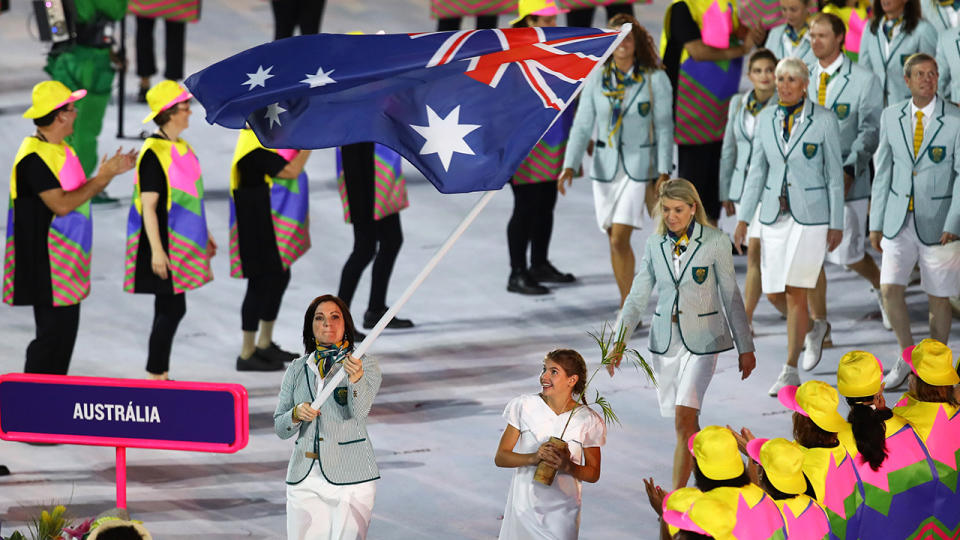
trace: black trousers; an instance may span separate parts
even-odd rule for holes
[[[179,324],[186,312],[185,294],[155,294],[154,309],[154,317],[148,347],[148,356],[146,370],[151,373],[158,375],[169,371],[170,355],[175,334]]]
[[[367,266],[373,261],[370,297],[368,303],[368,310],[375,311],[385,309],[387,290],[394,265],[403,241],[402,229],[399,214],[387,216],[380,220],[374,220],[375,175],[374,168],[374,143],[358,143],[341,147],[342,165],[354,236],[353,250],[343,267],[338,295],[349,307],[361,276]]]
[[[268,321],[275,321],[278,315],[283,295],[289,283],[291,275],[289,268],[282,272],[263,274],[248,278],[246,293],[241,307],[242,331],[257,331],[259,320]]]
[[[593,26],[593,21],[595,8],[582,8],[570,10],[566,15],[567,26],[572,27],[589,27]],[[607,21],[615,15],[621,13],[625,13],[633,15],[633,8],[632,4],[616,4],[606,6]]]
[[[530,265],[535,266],[547,263],[550,239],[552,233],[554,209],[557,199],[557,181],[517,185],[510,183],[514,196],[513,212],[507,226],[507,235],[511,269],[515,270],[527,268],[526,257],[528,246],[530,247]]]
[[[26,352],[25,373],[36,373],[65,375],[67,374],[79,327],[80,303],[72,305],[55,307],[46,305],[33,307],[36,330],[36,338],[29,343]]]
[[[698,191],[707,216],[715,220],[719,218],[721,206],[719,199],[719,166],[722,148],[722,141],[718,141],[704,144],[692,145],[678,145],[678,176],[688,180],[694,184]]]
[[[272,0],[271,5],[275,27],[275,40],[281,39],[293,36],[295,31],[299,27],[301,35],[317,34],[319,31],[325,6],[325,0]]]
[[[460,29],[462,21],[462,18],[458,17],[448,18],[438,19],[437,31],[455,31]],[[492,29],[497,28],[498,20],[498,15],[481,15],[477,17],[477,29]]]
[[[164,19],[165,43],[165,65],[164,78],[172,80],[183,80],[186,23],[181,21],[172,21]],[[155,18],[136,17],[136,45],[137,75],[141,77],[151,77],[158,72],[156,62],[154,36]]]

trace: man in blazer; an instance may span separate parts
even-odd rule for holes
[[[888,107],[882,112],[880,142],[876,157],[877,174],[871,194],[870,240],[874,247],[882,252],[881,285],[884,302],[901,351],[914,344],[904,293],[912,268],[918,264],[921,272],[921,286],[928,295],[931,337],[944,343],[948,342],[951,323],[950,297],[960,294],[960,243],[956,243],[960,230],[960,183],[956,181],[960,168],[960,110],[937,95],[938,71],[935,59],[926,53],[910,56],[904,66],[904,77],[912,98]],[[884,380],[889,390],[903,383],[911,369],[900,359]]]
[[[880,269],[865,249],[870,188],[870,162],[878,144],[882,97],[878,91],[880,83],[874,74],[851,61],[843,52],[845,29],[843,21],[834,14],[820,13],[812,20],[810,32],[812,47],[818,61],[811,67],[811,76],[808,87],[808,98],[834,112],[839,123],[841,152],[844,175],[844,224],[843,239],[838,248],[826,254],[825,261],[849,267],[871,283],[882,311],[882,299],[880,295]],[[814,327],[807,335],[806,350],[803,359],[803,368],[810,371],[820,360],[820,347],[815,344],[824,342],[825,336],[820,334],[828,330],[825,274],[822,269],[817,284],[809,299],[811,317],[815,320]],[[884,313],[885,326],[889,327]]]

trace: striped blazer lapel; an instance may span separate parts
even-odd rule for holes
[[[923,155],[926,151],[943,126],[944,107],[942,98],[938,98],[932,115],[930,121],[924,130],[924,137],[920,147],[920,150],[915,157],[915,163],[919,161],[919,157]]]
[[[837,74],[838,79],[833,86],[836,90],[832,96],[832,100],[828,98],[825,107],[832,110],[840,98],[849,83],[850,74],[852,69],[852,62],[845,56],[844,60]]]
[[[791,154],[805,133],[810,127],[812,123],[813,111],[813,105],[812,101],[808,99],[804,104],[802,114],[805,117],[799,130],[795,126],[790,135],[787,149],[784,156],[786,159]]]
[[[701,240],[703,233],[703,226],[697,222],[694,226],[694,230],[688,246],[687,251],[689,254],[677,280],[678,282],[682,280],[686,274],[686,271],[692,261],[696,255],[701,246]]]
[[[674,269],[672,254],[672,243],[669,238],[669,233],[665,234],[661,243],[661,253],[669,275],[670,275],[674,283],[678,283],[678,277]]]

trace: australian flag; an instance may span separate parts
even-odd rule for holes
[[[185,84],[205,108],[207,121],[238,130],[248,123],[265,146],[273,148],[317,149],[359,142],[378,142],[395,150],[420,170],[444,194],[500,189],[557,117],[574,100],[587,76],[609,56],[630,27],[618,31],[576,28],[527,28],[384,35],[346,35],[324,34],[294,37],[251,48],[190,76]]]

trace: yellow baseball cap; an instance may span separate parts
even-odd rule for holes
[[[141,123],[146,123],[150,121],[162,112],[168,109],[178,103],[190,100],[193,96],[186,89],[176,82],[171,80],[164,80],[152,87],[146,94],[146,98],[151,111],[144,119]]]
[[[944,344],[936,340],[928,338],[921,341],[918,345],[904,349],[903,358],[911,367],[914,373],[927,383],[936,386],[951,386],[960,383],[960,377],[953,365],[953,357],[952,350]]]
[[[25,111],[22,116],[25,118],[40,118],[61,107],[69,103],[77,101],[86,95],[87,91],[83,89],[72,91],[65,85],[58,81],[45,81],[34,85],[32,92],[32,106]]]
[[[882,365],[876,357],[867,351],[851,351],[843,355],[840,361],[837,374],[838,381],[837,388],[841,395],[853,398],[875,396],[882,388],[883,374]]]
[[[809,417],[817,426],[828,432],[837,433],[847,424],[843,417],[837,412],[839,401],[838,393],[833,387],[822,381],[810,380],[799,386],[785,386],[778,392],[778,398],[783,405],[792,410]]]
[[[674,514],[681,515],[685,513],[696,499],[702,495],[701,491],[694,487],[682,487],[671,492],[663,499],[663,512],[664,520],[667,521],[671,538],[676,533],[678,529],[675,525],[669,525],[670,521],[667,517],[668,514],[676,518]]]
[[[799,494],[806,491],[806,480],[802,471],[805,455],[802,449],[797,443],[781,438],[773,439],[755,439],[750,441],[747,446],[748,455],[763,466],[765,473],[775,488],[786,494]]]
[[[570,12],[569,10],[558,8],[555,0],[519,0],[518,5],[519,16],[509,23],[513,25],[519,22],[529,15],[547,16]]]
[[[715,480],[725,480],[739,477],[744,471],[744,465],[739,453],[737,441],[730,430],[725,427],[714,425],[705,427],[691,437],[688,442],[688,448],[695,458],[697,465],[702,473],[709,478]]]
[[[726,502],[716,496],[706,493],[696,498],[692,503],[687,511],[683,513],[676,512],[664,513],[664,521],[675,528],[708,535],[717,540],[734,540],[733,534],[736,524],[736,509]]]

